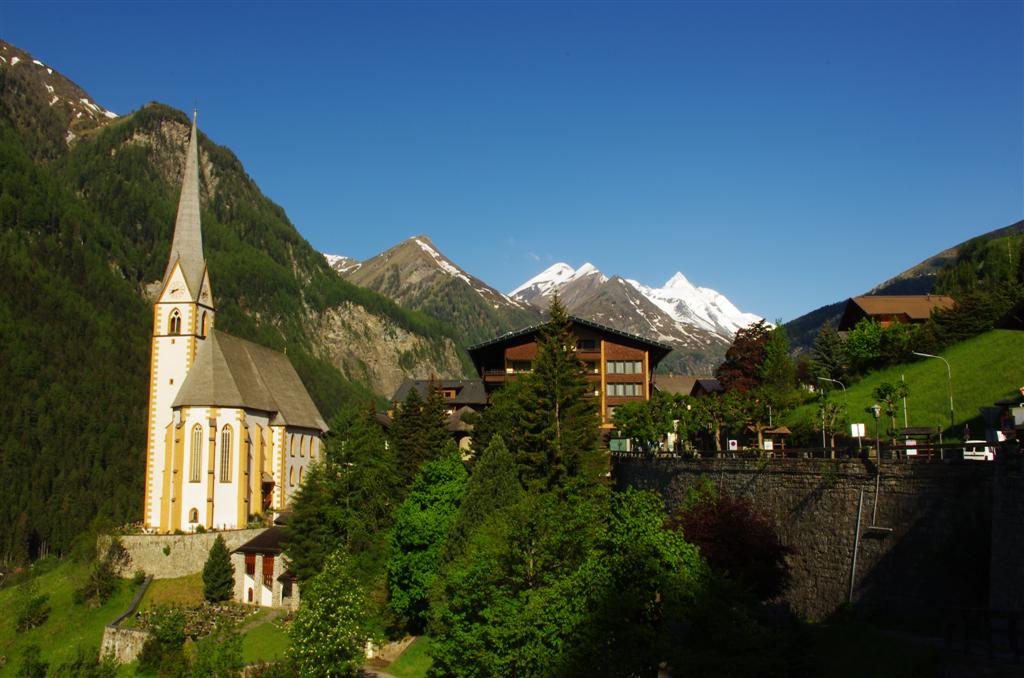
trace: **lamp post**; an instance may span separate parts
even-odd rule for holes
[[[848,410],[848,404],[846,387],[841,381],[825,377],[818,377],[817,380],[824,381],[834,383],[839,385],[843,389],[844,399],[844,409]],[[823,445],[824,443],[824,436],[823,438]]]
[[[952,432],[954,425],[954,414],[953,395],[951,377],[951,368],[948,361],[940,356],[913,351],[913,354],[921,357],[932,358],[936,358],[943,361],[947,368],[947,373],[949,397],[950,426]]]

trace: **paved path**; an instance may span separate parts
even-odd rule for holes
[[[243,634],[257,626],[272,622],[287,612],[281,608],[267,608],[270,610],[269,614],[263,615],[262,612],[255,615],[241,626],[238,631]]]

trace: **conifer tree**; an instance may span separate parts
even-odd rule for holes
[[[472,531],[497,510],[516,503],[523,493],[518,477],[516,463],[500,435],[495,435],[482,454],[466,484],[465,491],[453,526],[447,540],[442,560],[448,562],[461,555]]]
[[[521,476],[527,484],[539,488],[554,487],[562,484],[567,477],[579,474],[584,460],[595,453],[597,442],[597,413],[594,401],[585,397],[588,387],[584,364],[578,359],[569,316],[556,294],[549,307],[550,320],[541,328],[538,340],[538,350],[531,373],[524,377],[522,417],[522,439],[517,450]]]
[[[321,459],[311,467],[294,501],[286,553],[292,568],[302,583],[320,571],[328,554],[344,547],[361,567],[367,567],[383,557],[384,543],[383,533],[391,523],[391,515],[402,494],[402,484],[393,450],[389,449],[371,408],[343,412],[332,419]]]
[[[216,602],[228,600],[232,597],[234,588],[234,573],[229,554],[222,536],[218,534],[211,548],[206,562],[203,569],[204,595],[207,601]]]
[[[419,464],[420,449],[425,446],[422,423],[423,413],[423,401],[417,389],[414,385],[409,391],[405,399],[396,409],[390,437],[401,474],[408,481],[414,477]]]
[[[842,380],[847,370],[847,358],[843,341],[831,321],[826,321],[817,334],[812,347],[812,365],[817,376],[827,377],[831,379]]]

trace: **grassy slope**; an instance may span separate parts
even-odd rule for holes
[[[1024,383],[1024,332],[1009,330],[994,330],[951,347],[942,354],[951,365],[955,421],[951,436],[958,439],[962,436],[964,424],[970,422],[972,437],[983,437],[984,429],[978,409],[1015,393]],[[910,394],[907,400],[908,422],[911,427],[949,427],[949,402],[947,372],[944,363],[935,359],[923,359],[913,363],[896,366],[870,374],[857,383],[848,386],[848,421],[868,423],[868,435],[873,437],[873,425],[865,409],[877,401],[871,391],[884,381],[895,383],[904,375]],[[805,405],[794,411],[786,420],[792,423],[816,417],[817,405]],[[842,392],[837,388],[829,396],[842,403]],[[880,420],[880,430],[884,432],[889,424]],[[902,407],[896,424],[902,427]]]
[[[135,587],[128,581],[119,581],[117,592],[106,604],[98,608],[91,608],[86,605],[76,605],[71,598],[77,582],[81,581],[88,575],[89,566],[65,561],[53,570],[37,577],[39,592],[49,594],[52,611],[44,625],[21,635],[14,630],[14,608],[18,586],[0,590],[0,655],[7,656],[7,665],[0,668],[0,676],[15,675],[21,660],[21,652],[26,645],[37,644],[41,647],[43,660],[53,665],[65,662],[73,658],[80,646],[92,651],[99,648],[104,627],[125,610],[131,602]]]
[[[397,660],[385,668],[385,672],[398,678],[423,678],[432,665],[432,659],[430,655],[430,637],[422,636],[415,641],[401,654]]]

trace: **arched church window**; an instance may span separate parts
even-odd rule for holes
[[[195,507],[189,510],[189,523],[198,523],[198,511]]]
[[[231,455],[232,431],[230,426],[226,426],[222,428],[221,439],[221,445],[220,482],[231,482]]]
[[[289,470],[289,484],[294,486],[295,484],[295,475],[294,470],[295,472],[294,466],[291,466]]]
[[[288,443],[290,456],[295,457],[295,433],[290,434]]]
[[[304,436],[300,436],[299,453],[300,457],[305,457],[307,441],[307,437],[303,435]]]
[[[199,482],[201,469],[202,443],[202,426],[197,424],[192,431],[192,439],[190,453],[190,482]]]
[[[299,484],[300,486],[303,482],[303,475],[304,467],[300,467],[299,470],[299,474],[298,478]]]
[[[204,311],[201,318],[201,332],[200,337],[204,338],[208,335],[208,314]]]
[[[181,334],[181,315],[177,308],[171,312],[169,323],[169,334],[173,335],[177,335]]]

